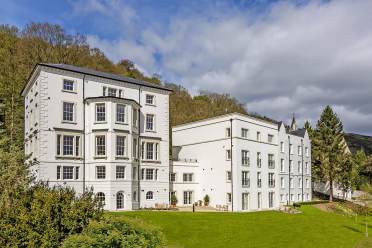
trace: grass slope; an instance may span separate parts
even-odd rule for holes
[[[143,219],[161,228],[167,238],[169,247],[201,247],[205,248],[210,247],[297,247],[323,247],[332,248],[353,247],[364,238],[364,225],[362,217],[358,217],[358,222],[355,222],[355,218],[338,215],[324,212],[311,206],[303,206],[301,209],[304,213],[293,215],[273,211],[267,212],[243,213],[202,213],[180,212],[156,212],[142,211],[109,213],[113,215],[124,215]],[[370,226],[370,232],[372,232],[372,226]]]

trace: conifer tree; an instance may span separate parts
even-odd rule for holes
[[[343,127],[342,123],[335,112],[334,113],[330,106],[326,106],[321,115],[313,134],[312,146],[313,146],[313,165],[312,171],[315,179],[325,182],[329,182],[329,201],[333,201],[333,189],[334,183],[338,181],[338,176],[342,168],[342,164],[345,158],[345,144],[343,136]]]

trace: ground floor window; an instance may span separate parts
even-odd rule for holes
[[[98,192],[96,195],[97,200],[100,206],[104,206],[105,204],[105,194],[102,192]]]
[[[231,203],[232,201],[232,197],[231,193],[227,193],[227,203]]]
[[[190,191],[184,191],[183,195],[184,197],[183,196],[184,204],[187,205],[192,204],[192,193],[194,192]]]
[[[124,194],[122,192],[118,192],[117,195],[117,200],[116,198],[117,202],[116,200],[117,209],[123,209],[124,207]]]
[[[257,197],[257,206],[259,210],[262,206],[262,197],[261,192],[258,192]]]
[[[146,194],[146,200],[152,200],[153,198],[153,192],[152,191],[148,191]]]
[[[249,208],[249,193],[242,193],[242,210],[248,210]]]
[[[269,192],[269,208],[275,207],[274,206],[274,192]]]

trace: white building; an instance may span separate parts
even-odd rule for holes
[[[121,76],[63,64],[38,64],[34,69],[22,93],[25,100],[25,153],[31,155],[30,159],[37,159],[38,163],[34,168],[37,179],[48,181],[50,185],[66,185],[74,187],[76,191],[80,193],[87,188],[92,187],[97,195],[105,204],[105,209],[113,210],[122,209],[128,210],[143,207],[151,207],[157,204],[168,204],[169,200],[169,96],[170,90],[165,87]]]
[[[304,129],[297,130],[293,122],[292,129],[288,129],[281,123],[272,122],[241,114],[234,113],[176,126],[172,129],[173,157],[173,162],[170,169],[171,193],[177,195],[178,205],[189,205],[203,199],[205,195],[210,195],[210,206],[227,205],[230,211],[246,211],[278,208],[282,205],[311,200],[311,159],[310,150],[311,146],[308,134]]]

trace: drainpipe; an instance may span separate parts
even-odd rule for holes
[[[86,76],[84,73],[83,78],[83,193],[85,193],[86,187],[85,177],[86,171],[86,152],[85,145],[86,147],[86,142],[85,135],[86,137],[85,130],[85,126],[86,122],[85,113],[85,77]]]
[[[288,156],[289,172],[288,170],[289,179],[288,186],[289,184],[288,193],[289,191],[288,196],[288,204],[289,206],[291,201],[290,197],[291,199],[290,190],[291,186],[290,184],[291,174],[290,176],[291,172],[291,162],[290,164],[291,156],[291,151],[290,146],[291,148],[290,144],[291,145],[290,141],[290,137],[288,134],[288,152],[289,150]]]
[[[302,168],[301,173],[302,171],[302,179],[301,181],[302,185],[301,189],[302,193],[302,203],[304,200],[304,179],[303,181],[304,177],[304,172],[303,168],[304,160],[304,152],[303,145],[303,141],[301,138],[301,147],[302,151],[301,149],[302,160],[301,164]]]
[[[233,196],[234,198],[233,191],[233,154],[233,149],[232,130],[232,123],[233,119],[231,117],[230,122],[230,164],[231,170],[230,168],[231,174],[231,207],[232,205],[231,209],[232,213],[234,211],[233,208],[233,201],[234,203]]]
[[[141,154],[141,147],[142,147],[140,139],[141,127],[141,106],[142,108],[141,101],[141,86],[139,86],[138,97],[139,108],[138,112],[138,116],[137,121],[138,121],[137,125],[138,130],[137,153],[138,169],[137,170],[138,192],[138,205],[140,209],[141,207],[141,184],[140,186],[141,180],[141,170],[140,166]]]

